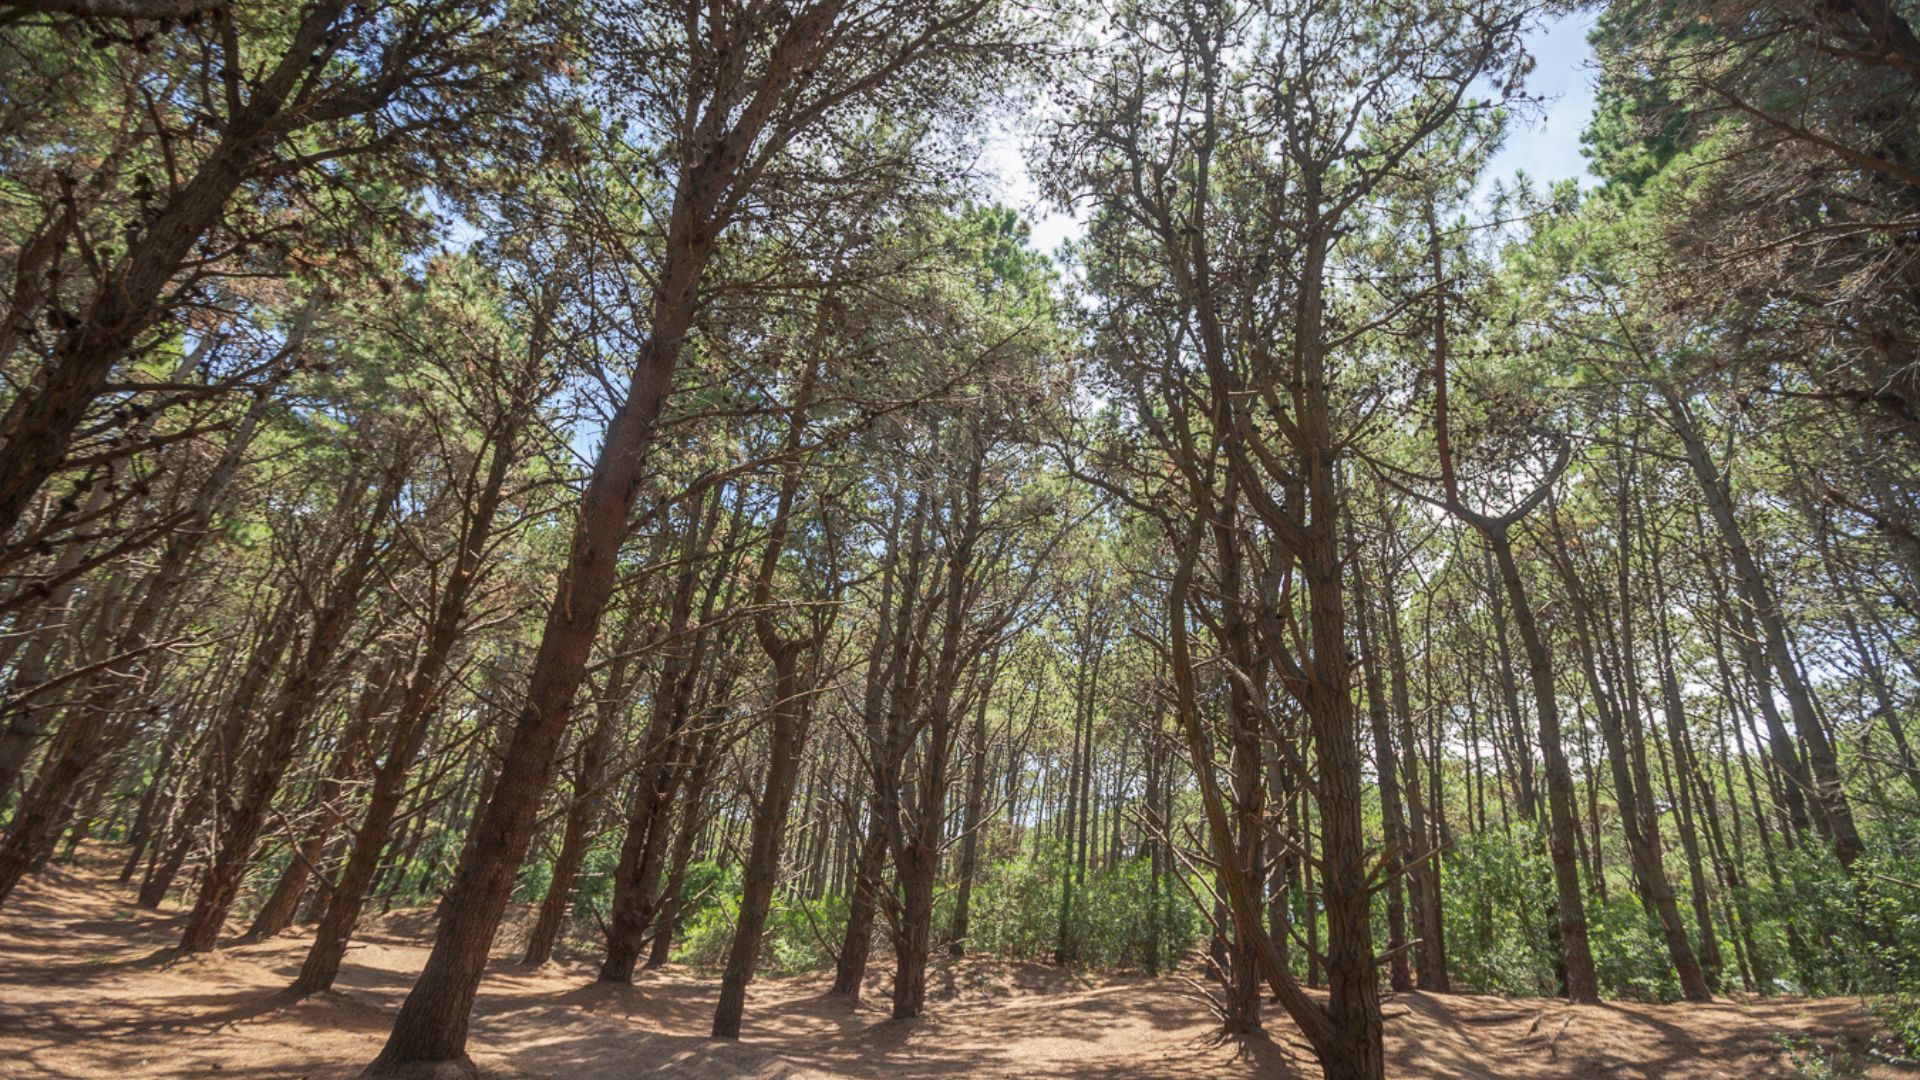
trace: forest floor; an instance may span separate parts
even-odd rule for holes
[[[479,994],[469,1047],[487,1076],[581,1078],[669,1077],[744,1080],[958,1077],[1194,1078],[1319,1076],[1303,1044],[1276,1006],[1271,1008],[1271,1038],[1222,1039],[1193,988],[1180,979],[1079,976],[1050,966],[975,959],[939,966],[930,981],[930,1015],[909,1023],[888,1020],[880,972],[857,1010],[825,996],[824,976],[761,978],[751,987],[743,1040],[730,1046],[705,1039],[718,982],[680,969],[647,975],[631,988],[596,983],[587,963],[521,969],[503,947]],[[302,1000],[286,993],[308,943],[298,932],[182,960],[171,951],[184,913],[140,910],[100,861],[31,878],[0,912],[0,1077],[348,1077],[374,1056],[425,955],[432,921],[426,912],[399,912],[373,920],[355,940],[336,991]],[[1552,1001],[1471,995],[1400,994],[1385,1005],[1389,1076],[1413,1078],[1748,1078],[1793,1076],[1782,1040],[1808,1040],[1862,1062],[1866,1077],[1916,1076],[1864,1057],[1877,1026],[1856,1000],[1781,998],[1696,1005],[1570,1006]]]

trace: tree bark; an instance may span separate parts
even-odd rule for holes
[[[529,934],[522,960],[523,965],[538,967],[551,961],[572,897],[574,884],[592,841],[591,832],[600,815],[607,751],[614,720],[626,706],[624,660],[616,660],[608,675],[606,691],[595,713],[594,725],[581,748],[574,769],[574,786],[564,825],[561,848],[554,862],[550,881]]]
[[[1670,426],[1682,441],[1687,461],[1729,554],[1737,582],[1761,631],[1762,643],[1790,707],[1795,728],[1806,745],[1815,787],[1810,793],[1819,804],[1830,827],[1834,854],[1843,867],[1850,869],[1864,850],[1841,780],[1834,749],[1815,713],[1811,690],[1804,681],[1786,632],[1786,625],[1773,585],[1755,558],[1734,513],[1727,475],[1714,463],[1701,430],[1687,403],[1671,388],[1661,386]]]
[[[240,801],[221,822],[217,856],[203,877],[196,903],[181,936],[180,949],[188,953],[214,949],[267,819],[271,804],[298,748],[303,725],[317,701],[336,654],[357,617],[364,588],[377,560],[380,531],[402,488],[403,469],[397,460],[382,478],[370,516],[331,585],[302,652],[277,693],[266,728],[254,752],[253,767]],[[359,499],[357,491],[341,502],[348,506]]]
[[[346,816],[343,801],[349,784],[360,771],[366,745],[378,716],[391,706],[403,684],[391,667],[378,668],[371,674],[361,702],[342,735],[333,766],[315,794],[310,809],[318,818],[294,848],[291,859],[245,936],[257,940],[275,936],[292,924],[300,901],[331,838]]]
[[[1379,667],[1385,658],[1376,647],[1369,615],[1371,604],[1367,581],[1359,559],[1355,559],[1355,622],[1361,654],[1386,846],[1382,857],[1389,945],[1389,985],[1396,993],[1413,989],[1407,956],[1407,931],[1404,906],[1403,858],[1412,851],[1400,800],[1396,759],[1391,739],[1387,704]]]
[[[159,300],[200,239],[214,226],[256,162],[271,152],[290,129],[282,120],[283,109],[348,4],[343,0],[322,0],[305,7],[284,51],[259,81],[248,81],[253,94],[220,125],[221,138],[196,172],[138,236],[74,326],[59,337],[49,362],[0,419],[0,537],[11,533],[39,489],[62,466],[76,430],[111,373],[161,314]],[[227,56],[226,63],[240,64],[240,57]]]
[[[644,455],[694,316],[696,286],[712,248],[712,237],[695,235],[696,219],[704,229],[708,217],[677,196],[667,240],[665,265],[656,288],[650,336],[639,357],[627,397],[613,417],[575,519],[566,565],[559,579],[532,668],[526,700],[513,725],[496,791],[471,827],[478,855],[462,866],[449,890],[428,962],[400,1010],[387,1042],[368,1070],[370,1074],[401,1072],[420,1062],[466,1063],[465,1046],[472,1004],[496,932],[534,830],[539,804],[552,776],[555,756],[611,592],[629,514],[639,491]]]
[[[426,738],[429,717],[441,691],[441,682],[456,645],[464,634],[470,597],[484,566],[509,470],[515,457],[521,428],[531,417],[533,402],[523,399],[493,433],[485,475],[464,522],[455,562],[436,605],[425,643],[406,684],[405,696],[396,708],[362,821],[356,832],[346,866],[341,871],[293,990],[307,995],[331,988],[373,881],[404,791],[407,773]],[[530,840],[533,808],[527,808],[526,831]],[[483,965],[491,936],[490,928],[479,959]],[[442,972],[459,961],[443,956]],[[503,909],[507,895],[503,890],[498,901]],[[457,1031],[464,1037],[464,1014]],[[460,955],[460,942],[451,951]]]
[[[1593,963],[1575,852],[1574,794],[1571,771],[1564,753],[1551,657],[1541,636],[1505,528],[1482,529],[1482,535],[1494,553],[1499,574],[1508,596],[1527,660],[1541,732],[1541,743],[1547,782],[1550,858],[1554,872],[1560,944],[1565,966],[1565,991],[1572,1002],[1598,1001],[1597,979]]]

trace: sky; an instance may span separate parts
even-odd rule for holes
[[[1597,13],[1580,10],[1548,22],[1527,36],[1527,47],[1537,63],[1528,80],[1527,92],[1545,99],[1536,111],[1515,121],[1501,150],[1495,155],[1482,181],[1482,191],[1493,177],[1509,178],[1521,171],[1540,186],[1572,177],[1590,183],[1579,139],[1594,109],[1596,76],[1592,49],[1586,39]],[[1002,125],[986,142],[979,165],[995,198],[1020,212],[1032,228],[1033,245],[1050,254],[1064,241],[1078,237],[1082,227],[1073,217],[1041,202],[1022,153],[1026,134],[1016,122]]]
[[[1509,177],[1520,170],[1540,184],[1576,177],[1587,179],[1586,163],[1581,154],[1580,137],[1594,110],[1596,72],[1592,48],[1585,39],[1598,13],[1593,11],[1580,11],[1548,23],[1528,36],[1527,47],[1537,63],[1528,81],[1528,92],[1546,98],[1538,115],[1516,122],[1504,146],[1489,165],[1488,176]]]

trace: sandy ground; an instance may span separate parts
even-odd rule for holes
[[[1040,965],[973,960],[934,973],[930,1014],[915,1022],[891,1022],[884,1011],[884,975],[876,974],[865,1006],[855,1009],[823,996],[827,981],[819,976],[761,979],[751,988],[743,1040],[731,1046],[706,1040],[717,981],[679,970],[649,975],[632,988],[596,984],[585,962],[523,970],[502,949],[480,992],[469,1049],[488,1076],[557,1078],[708,1077],[754,1080],[1066,1077],[1107,1078],[1317,1077],[1320,1073],[1277,1007],[1270,1009],[1271,1038],[1222,1039],[1190,986],[1177,979],[1086,978]],[[336,991],[300,1001],[285,992],[305,952],[301,933],[181,960],[170,952],[183,915],[143,911],[92,867],[31,879],[0,911],[0,1077],[347,1077],[373,1057],[425,953],[429,919],[421,912],[375,919],[352,948]],[[1483,996],[1402,994],[1386,1004],[1389,1075],[1413,1078],[1747,1078],[1793,1076],[1776,1033],[1860,1051],[1875,1025],[1852,1000],[1779,999],[1694,1006],[1582,1005]],[[1867,1077],[1913,1076],[1917,1073],[1874,1065]]]

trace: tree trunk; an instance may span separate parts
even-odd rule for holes
[[[692,320],[695,286],[711,246],[693,243],[685,209],[676,206],[649,339],[640,356],[626,400],[613,417],[574,524],[566,566],[559,579],[532,668],[526,701],[513,724],[496,791],[472,826],[477,856],[461,867],[447,893],[432,952],[400,1011],[385,1046],[369,1068],[371,1074],[402,1071],[419,1062],[466,1062],[465,1046],[472,1004],[496,932],[535,827],[539,805],[552,775],[555,756],[615,579],[619,550],[640,484],[644,453]]]
[[[1527,660],[1541,731],[1541,745],[1546,768],[1549,820],[1549,846],[1555,881],[1560,945],[1565,967],[1565,991],[1572,1002],[1598,1001],[1597,979],[1589,946],[1587,926],[1575,852],[1574,793],[1571,773],[1563,748],[1552,661],[1539,632],[1505,528],[1483,529],[1481,534],[1493,550],[1498,571],[1510,601]]]
[[[659,882],[665,867],[674,801],[689,765],[675,757],[682,752],[681,737],[704,653],[704,635],[696,630],[680,652],[664,662],[642,751],[644,762],[635,786],[619,861],[616,866],[612,916],[606,930],[606,953],[599,976],[602,981],[630,982],[660,904]],[[721,506],[717,489],[706,510],[688,522],[668,630],[668,639],[684,638],[694,617],[699,556],[706,547]],[[716,575],[698,611],[701,623],[710,620],[721,583]]]
[[[550,962],[571,901],[574,883],[593,839],[590,833],[599,817],[605,768],[605,759],[614,719],[626,704],[624,688],[615,686],[625,681],[621,671],[624,665],[617,660],[608,677],[607,693],[596,710],[595,723],[582,748],[574,770],[575,782],[565,821],[560,851],[554,862],[551,878],[529,934],[521,963],[537,967]]]
[[[1728,550],[1736,580],[1761,630],[1761,641],[1788,702],[1799,736],[1805,741],[1815,785],[1811,793],[1818,802],[1831,829],[1834,854],[1843,867],[1850,869],[1864,849],[1841,780],[1833,747],[1815,713],[1811,690],[1805,683],[1787,636],[1785,622],[1772,583],[1754,556],[1736,518],[1726,475],[1713,461],[1694,416],[1684,400],[1670,388],[1662,387],[1671,427],[1681,439],[1689,465],[1703,493],[1709,511]]]
[[[275,936],[292,924],[301,899],[331,837],[346,816],[343,801],[349,784],[358,775],[369,736],[377,717],[390,706],[403,684],[389,665],[383,665],[371,673],[362,699],[341,739],[333,767],[315,795],[309,811],[318,815],[316,822],[294,848],[291,859],[272,892],[257,914],[245,937],[256,940]]]
[[[987,710],[997,671],[997,662],[992,665],[979,693],[971,736],[971,755],[962,822],[961,850],[956,887],[954,912],[949,934],[949,954],[957,958],[964,955],[969,927],[971,890],[978,868],[981,839],[979,833],[984,820],[988,767],[988,737]]]
[[[372,511],[343,567],[337,573],[303,651],[276,696],[267,728],[254,752],[253,767],[242,796],[232,813],[221,821],[216,857],[203,878],[195,906],[183,931],[180,946],[185,953],[214,949],[266,821],[274,798],[298,748],[303,725],[318,700],[335,655],[356,618],[364,587],[377,559],[380,530],[402,487],[403,470],[397,461],[385,474]],[[343,503],[357,502],[360,493],[354,492]]]
[[[114,624],[119,601],[111,599],[102,606],[100,627],[104,638],[113,642],[99,659],[111,661],[100,677],[90,680],[37,775],[34,788],[16,811],[5,845],[0,847],[0,903],[11,893],[42,845],[52,843],[77,783],[102,753],[106,729],[129,687],[142,683],[139,672],[147,665],[146,650],[203,539],[218,499],[234,475],[264,413],[264,398],[257,399],[235,430],[213,470],[196,491],[181,528],[168,539],[138,603],[115,634],[106,633]],[[116,595],[125,578],[117,575],[108,589]]]
[[[706,786],[714,763],[718,756],[718,725],[703,738],[697,753],[692,774],[687,784],[688,793],[675,841],[646,968],[652,970],[663,966],[669,961],[679,919],[687,872],[696,841],[702,829],[707,805]]]
[[[737,923],[723,977],[711,1032],[713,1038],[738,1039],[748,985],[753,975],[774,892],[806,729],[808,705],[801,651],[809,642],[784,642],[769,650],[775,674],[769,763],[755,808]]]
[[[441,682],[454,648],[464,633],[468,601],[481,571],[522,425],[530,419],[533,403],[522,400],[495,431],[484,480],[466,520],[454,566],[439,597],[425,643],[406,684],[406,693],[395,712],[365,811],[346,864],[341,872],[293,990],[307,995],[331,988],[376,875],[404,790],[407,773],[426,738],[429,717],[442,689]],[[441,977],[460,970],[467,938],[455,943],[445,955],[437,945],[428,967],[439,957]],[[447,1016],[419,1021],[428,1032],[448,1033]],[[443,936],[447,918],[460,919],[471,913],[443,906]],[[531,834],[533,808],[528,807],[524,844]],[[488,929],[479,960],[483,965],[492,930]],[[456,1034],[463,1041],[466,1017],[462,1013]],[[502,889],[498,902],[503,909],[507,893]],[[480,889],[496,887],[490,878]],[[411,1046],[432,1045],[430,1038]],[[448,997],[443,982],[439,999]],[[448,1058],[462,1056],[457,1048]]]
[[[1382,856],[1390,957],[1389,964],[1389,986],[1398,993],[1413,989],[1406,952],[1407,934],[1404,905],[1403,857],[1412,850],[1401,805],[1395,756],[1390,734],[1387,704],[1380,672],[1383,655],[1376,647],[1369,617],[1371,601],[1365,576],[1356,558],[1354,607],[1381,804],[1386,847]]]

